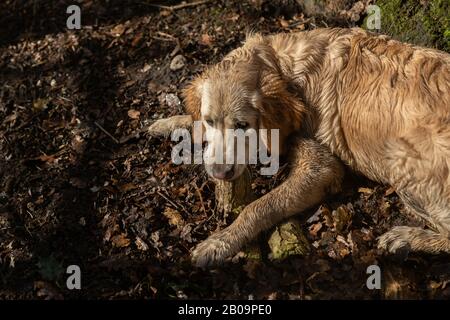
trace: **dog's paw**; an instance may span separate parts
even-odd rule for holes
[[[193,264],[199,267],[203,267],[221,264],[234,253],[232,249],[232,246],[229,240],[227,240],[223,233],[220,232],[211,236],[196,246],[191,255],[191,257]]]
[[[173,125],[170,118],[166,118],[168,119],[160,119],[154,122],[148,129],[148,133],[153,136],[162,137],[166,137],[170,135],[173,129]]]
[[[152,136],[166,137],[171,135],[172,132],[177,129],[184,129],[188,128],[192,125],[193,121],[192,116],[188,115],[179,115],[173,116],[168,118],[160,119],[154,122],[148,129],[148,133]]]
[[[401,253],[410,251],[410,245],[409,241],[411,236],[409,227],[399,226],[400,227],[395,227],[378,238],[378,248],[386,251],[390,253]]]

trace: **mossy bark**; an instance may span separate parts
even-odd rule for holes
[[[270,237],[268,242],[271,252],[270,258],[274,260],[281,260],[293,255],[307,255],[310,251],[310,247],[309,243],[304,234],[301,226],[299,222],[295,219],[290,219],[282,223],[275,228]]]

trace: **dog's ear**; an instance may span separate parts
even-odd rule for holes
[[[201,116],[201,91],[203,81],[200,77],[196,77],[183,91],[182,94],[188,114],[192,115],[193,120],[200,120]]]
[[[301,100],[290,92],[288,86],[288,82],[283,75],[282,67],[278,56],[273,47],[265,43],[260,43],[255,46],[254,51],[254,66],[258,73],[257,90],[258,88],[260,102],[256,104],[261,113],[261,127],[269,129],[279,129],[280,139],[281,142],[280,149],[281,153],[283,148],[283,143],[291,133],[301,128],[301,125],[307,111],[305,106]]]
[[[254,47],[254,57],[253,64],[257,71],[258,75],[258,86],[261,92],[262,96],[275,98],[286,90],[286,83],[283,78],[278,56],[272,46],[264,43],[260,43]]]
[[[281,73],[279,62],[279,60],[275,51],[272,46],[264,43],[260,43],[254,46],[254,57],[256,60],[255,62],[261,67],[267,71],[276,73],[280,75]]]

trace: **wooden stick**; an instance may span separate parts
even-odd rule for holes
[[[149,4],[145,3],[143,4],[163,9],[173,11],[180,9],[191,7],[199,5],[205,4],[211,1],[212,0],[200,0],[202,1],[197,1],[193,2],[183,3],[176,5],[171,6],[167,6],[155,4]]]
[[[255,197],[251,187],[251,174],[247,167],[243,173],[236,179],[232,181],[227,181],[215,179],[215,185],[216,207],[217,210],[227,215],[231,214],[234,219],[235,219],[243,208],[245,206],[254,200]]]
[[[97,127],[109,137],[117,144],[120,144],[119,140],[118,140],[113,136],[97,122],[96,121],[94,122]]]

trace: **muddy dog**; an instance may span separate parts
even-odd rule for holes
[[[193,120],[202,120],[207,136],[209,130],[264,128],[280,130],[280,154],[289,153],[291,171],[286,181],[270,192],[247,206],[231,225],[200,243],[192,253],[193,262],[200,266],[220,263],[237,252],[260,232],[269,228],[286,218],[318,204],[329,194],[339,192],[345,165],[375,181],[394,187],[408,210],[426,221],[429,229],[403,226],[395,227],[378,239],[378,246],[392,253],[401,249],[431,253],[450,253],[450,54],[402,43],[385,36],[373,35],[359,28],[349,29],[333,28],[297,33],[264,36],[257,34],[249,35],[243,46],[232,51],[219,63],[208,68],[184,90],[186,108],[190,116],[180,116],[168,122],[157,122],[153,128],[185,126]],[[208,171],[217,178],[234,179],[242,173],[245,165],[213,165]],[[209,140],[210,146],[216,142]]]

